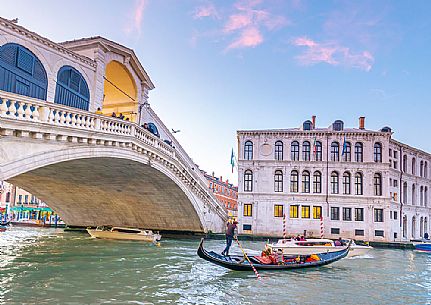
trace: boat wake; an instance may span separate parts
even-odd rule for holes
[[[350,260],[357,259],[373,259],[374,257],[372,255],[368,254],[363,254],[365,255],[360,255],[346,258]]]

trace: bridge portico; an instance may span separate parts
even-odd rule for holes
[[[222,232],[226,218],[226,212],[208,189],[200,171],[180,147],[175,149],[135,123],[92,113],[86,111],[5,92],[0,91],[0,180],[7,180],[33,193],[57,211],[67,224],[84,226],[99,225],[117,225],[142,227],[156,229],[200,232],[205,231]]]

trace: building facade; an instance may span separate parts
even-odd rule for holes
[[[237,201],[238,199],[238,187],[231,184],[228,180],[224,181],[222,177],[215,177],[214,173],[210,175],[204,171],[202,172],[207,180],[208,184],[208,188],[213,192],[218,201],[224,205],[228,212],[229,217],[237,217],[238,213]]]
[[[320,236],[322,228],[324,237],[333,238],[341,237],[372,241],[404,241],[420,237],[429,232],[430,203],[430,154],[392,139],[392,130],[387,126],[378,131],[365,129],[365,117],[359,118],[359,128],[344,128],[344,123],[338,119],[329,128],[316,128],[314,115],[312,120],[305,121],[301,127],[281,130],[268,130],[238,131],[239,157],[239,172],[238,215],[240,223],[240,233],[250,233],[255,235],[278,236],[283,235],[283,217],[285,217],[287,234],[302,234],[307,229],[307,235]]]

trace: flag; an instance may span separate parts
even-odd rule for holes
[[[344,135],[344,140],[342,152],[342,156],[344,156],[345,152],[346,154],[347,146],[346,138]]]
[[[232,172],[233,174],[235,163],[235,158],[233,149],[232,147],[231,155],[231,159],[230,163],[231,161]]]

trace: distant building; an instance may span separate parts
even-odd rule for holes
[[[237,217],[237,213],[238,209],[237,207],[238,191],[238,187],[231,184],[228,180],[224,181],[222,177],[215,177],[214,174],[210,175],[204,171],[201,171],[204,175],[208,182],[208,188],[212,190],[219,202],[225,205],[225,206],[228,211],[230,217]]]
[[[327,128],[316,128],[314,116],[311,121],[306,120],[300,128],[276,130],[253,130],[237,132],[239,144],[239,189],[238,202],[240,233],[250,233],[256,235],[282,235],[283,215],[286,215],[287,234],[302,234],[304,230],[315,236],[320,236],[322,215],[325,237],[334,238],[343,237],[374,241],[404,241],[420,237],[429,232],[431,175],[430,170],[431,154],[404,144],[392,139],[392,130],[387,126],[378,131],[365,129],[365,118],[361,117],[358,128],[344,128],[344,122],[337,120]]]
[[[35,196],[21,188],[17,187],[12,184],[2,181],[0,185],[1,192],[0,197],[0,215],[4,220],[7,214],[7,219],[19,222],[26,222],[31,221],[35,223],[45,224],[56,223],[60,221],[60,219],[52,209],[47,206],[45,202],[42,201]]]

